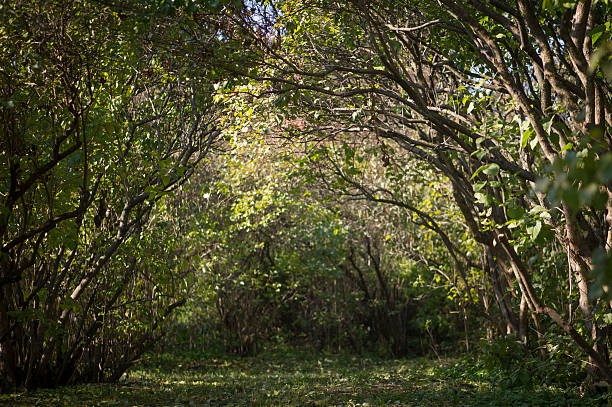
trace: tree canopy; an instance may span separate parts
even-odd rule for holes
[[[322,348],[380,351],[395,355],[443,351],[444,344],[459,343],[469,352],[482,336],[490,343],[513,340],[534,358],[561,357],[569,367],[577,350],[585,358],[581,367],[590,383],[612,382],[609,329],[612,318],[612,6],[608,1],[353,0],[197,1],[42,1],[35,4],[14,0],[0,7],[0,95],[2,122],[0,145],[0,370],[3,390],[118,379],[144,352],[159,344],[167,331],[186,334],[191,343],[202,335],[219,339],[230,351],[253,355],[263,340],[306,342]]]

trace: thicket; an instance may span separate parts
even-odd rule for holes
[[[525,373],[535,366],[564,367],[593,383],[610,383],[610,246],[612,242],[612,164],[611,5],[606,1],[330,1],[58,1],[24,2],[16,0],[0,5],[0,95],[2,122],[0,184],[0,371],[2,391],[79,382],[116,380],[147,350],[162,344],[166,335],[197,348],[217,341],[240,355],[255,355],[266,340],[357,352],[375,351],[388,355],[438,354],[448,348],[483,349],[491,365]]]
[[[162,335],[161,324],[171,311],[185,302],[185,276],[196,266],[178,245],[182,234],[179,221],[170,218],[166,206],[168,198],[192,175],[198,163],[206,157],[220,134],[215,124],[216,110],[211,99],[213,75],[191,57],[187,9],[181,24],[158,6],[135,2],[116,5],[85,1],[12,1],[1,4],[1,112],[2,120],[0,190],[0,234],[2,238],[0,288],[0,366],[2,391],[22,387],[55,386],[77,381],[117,380],[136,358]],[[196,35],[211,35],[213,21],[202,17]],[[214,35],[201,41],[216,41]]]

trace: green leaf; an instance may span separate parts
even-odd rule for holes
[[[493,197],[489,195],[482,193],[479,192],[474,194],[474,196],[477,202],[482,204],[486,206],[490,206],[490,205],[493,201]]]
[[[547,210],[545,207],[538,205],[534,206],[529,212],[530,215],[535,215],[544,212],[548,211]]]
[[[517,206],[511,206],[507,208],[507,213],[509,218],[512,219],[519,219],[523,218],[524,214],[524,212],[522,208]]]
[[[491,175],[493,176],[499,173],[500,168],[498,164],[494,163],[490,164],[487,164],[480,167],[476,170],[470,179],[471,180],[472,180],[481,172],[485,173],[487,175]]]
[[[527,227],[527,231],[529,234],[532,241],[535,241],[539,235],[542,228],[542,222],[540,221],[536,221],[535,225],[530,227]]]
[[[486,186],[487,182],[486,181],[482,181],[474,184],[473,188],[474,192],[478,192],[480,191]]]
[[[480,160],[482,160],[485,155],[487,154],[487,150],[485,149],[479,149],[472,153],[472,155],[477,157]]]
[[[492,176],[494,176],[498,174],[500,170],[500,169],[499,165],[495,163],[491,163],[491,164],[485,166],[482,171],[487,175]]]
[[[533,150],[535,150],[538,145],[538,141],[536,137],[532,138],[529,144],[530,144],[530,148]]]
[[[607,26],[603,25],[599,25],[591,30],[590,35],[593,46],[605,31]]]
[[[530,137],[533,133],[534,132],[530,129],[526,129],[522,134],[520,144],[521,142],[521,148],[524,149],[525,149],[528,143]]]
[[[508,228],[509,229],[513,229],[519,227],[522,222],[517,220],[512,220],[508,222],[507,221],[506,225]]]

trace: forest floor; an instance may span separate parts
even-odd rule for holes
[[[565,388],[548,384],[521,384],[522,378],[514,383],[480,368],[479,364],[466,358],[429,359],[425,358],[401,359],[386,359],[370,356],[324,354],[278,347],[265,351],[257,356],[243,358],[232,356],[201,353],[179,353],[154,355],[137,365],[118,384],[94,384],[70,386],[59,389],[43,389],[27,393],[0,396],[0,406],[9,406],[548,406],[589,406],[612,405],[612,393],[581,398],[577,387]]]

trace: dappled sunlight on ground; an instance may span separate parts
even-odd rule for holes
[[[490,377],[463,361],[448,358],[442,361],[420,358],[399,360],[357,356],[320,354],[283,349],[265,352],[258,357],[241,358],[212,356],[206,354],[160,355],[142,362],[117,384],[97,384],[74,386],[53,390],[45,389],[30,393],[0,396],[0,405],[31,406],[307,406],[381,406],[386,405],[409,406],[584,406],[607,405],[608,396],[586,399],[579,398],[577,389],[563,389],[543,386],[519,387],[502,389],[493,385]]]

